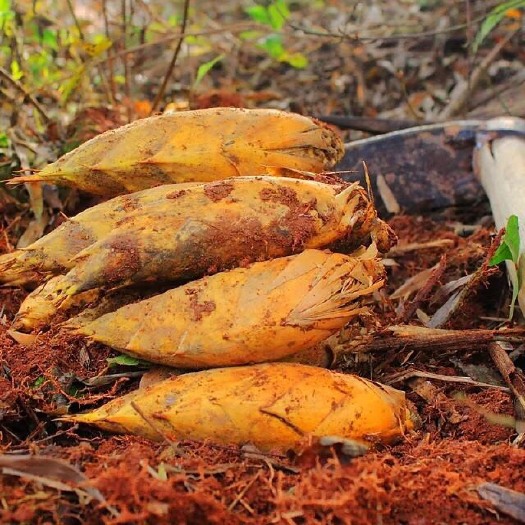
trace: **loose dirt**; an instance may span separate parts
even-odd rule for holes
[[[88,481],[76,491],[51,487],[47,483],[7,474],[0,478],[1,493],[0,520],[5,523],[154,523],[235,524],[302,523],[359,524],[379,523],[408,524],[461,523],[470,524],[515,523],[480,497],[475,488],[484,481],[525,492],[525,479],[522,475],[525,451],[510,445],[516,432],[507,426],[514,413],[510,395],[502,390],[423,378],[406,380],[394,385],[405,390],[417,409],[422,422],[421,428],[396,446],[379,448],[359,458],[348,458],[336,449],[313,447],[305,443],[301,453],[264,455],[250,448],[226,447],[200,442],[154,443],[138,438],[114,435],[55,421],[60,414],[92,408],[137,387],[144,369],[139,366],[109,366],[107,359],[117,354],[103,345],[89,343],[54,326],[24,347],[11,338],[6,330],[26,292],[18,289],[2,289],[3,323],[0,327],[0,414],[1,450],[5,453],[31,453],[66,460],[85,475]],[[400,237],[400,246],[440,239],[450,239],[452,246],[412,249],[392,257],[398,265],[389,267],[388,295],[415,273],[435,265],[447,251],[447,264],[441,280],[446,283],[478,268],[485,258],[492,232],[482,228],[465,238],[456,234],[449,220],[400,216],[389,222]],[[485,350],[474,347],[458,354],[454,348],[437,356],[423,347],[416,352],[391,351],[358,359],[354,371],[387,382],[395,373],[410,368],[448,376],[467,375],[457,366],[478,365],[493,368]],[[464,305],[461,313],[448,322],[448,328],[493,326],[482,317],[497,317],[501,280],[493,274]],[[376,328],[394,323],[396,305],[383,294],[384,302],[375,304],[373,319]],[[419,306],[429,312],[436,309],[431,297]],[[86,487],[98,489],[99,500],[86,496]],[[433,397],[422,395],[421,384],[430,386]],[[408,323],[419,325],[416,315]]]

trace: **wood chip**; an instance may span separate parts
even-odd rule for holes
[[[478,494],[484,499],[490,502],[498,510],[517,520],[522,523],[525,523],[525,494],[506,488],[494,483],[487,482],[481,484],[476,487]]]
[[[388,185],[383,175],[378,175],[376,180],[379,194],[388,212],[394,214],[400,214],[401,208],[392,191]]]

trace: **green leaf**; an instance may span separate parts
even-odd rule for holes
[[[515,215],[508,217],[505,234],[500,245],[489,262],[490,267],[496,265],[504,261],[513,261],[516,272],[509,272],[512,288],[512,295],[509,313],[509,320],[513,318],[515,304],[523,282],[523,275],[525,266],[524,257],[520,253],[519,218]]]
[[[271,25],[271,19],[267,9],[263,6],[256,5],[245,8],[245,11],[251,19],[262,24],[267,25]]]
[[[509,248],[503,240],[502,242],[492,257],[489,262],[489,266],[495,266],[506,260],[512,260],[512,254]]]
[[[511,9],[519,9],[525,7],[525,0],[508,0],[493,8],[492,10],[483,22],[477,34],[473,43],[473,50],[476,52],[487,36],[504,18],[507,12]]]
[[[70,385],[67,389],[67,393],[71,396],[76,398],[81,397],[80,393],[80,389],[78,386],[74,385]]]
[[[271,25],[273,29],[278,30],[282,29],[286,22],[290,14],[289,10],[285,2],[281,0],[272,3],[267,9]]]
[[[238,34],[242,41],[243,40],[249,41],[250,40],[254,40],[262,36],[260,31],[252,30],[247,30],[249,31],[244,31]]]
[[[9,37],[13,35],[14,31],[14,23],[15,13],[11,6],[10,0],[0,0],[0,32]]]
[[[42,37],[42,42],[43,46],[47,47],[55,51],[58,51],[59,49],[57,37],[57,33],[47,28],[43,30]]]
[[[517,215],[511,215],[507,222],[505,235],[504,240],[512,254],[512,259],[516,264],[519,258],[520,250],[519,221]]]
[[[106,360],[110,366],[122,365],[127,366],[139,366],[144,364],[144,361],[127,355],[123,354],[112,358],[107,358]]]
[[[224,58],[225,54],[221,54],[213,59],[200,65],[198,69],[195,81],[193,85],[193,90],[197,87],[208,72],[219,62]]]
[[[15,80],[19,80],[22,78],[23,74],[19,64],[15,59],[11,63],[11,75]]]
[[[180,19],[178,15],[173,14],[168,17],[167,22],[171,27],[178,27],[180,24]]]
[[[307,67],[309,62],[307,57],[301,53],[291,53],[285,52],[283,56],[280,59],[280,61],[285,62],[289,64],[293,67],[297,69],[303,69]]]
[[[61,154],[65,154],[75,149],[83,143],[80,141],[74,140],[63,145],[60,151]]]
[[[85,66],[82,65],[76,68],[71,77],[67,79],[63,82],[58,90],[61,95],[62,104],[66,102],[79,85],[85,72]]]
[[[517,264],[520,254],[520,246],[519,223],[518,217],[515,214],[509,217],[507,222],[505,234],[499,247],[489,262],[490,267],[496,265],[506,260],[510,260]]]
[[[15,13],[11,6],[11,0],[0,0],[0,24],[4,22],[12,19],[15,17]]]
[[[276,34],[272,34],[265,38],[263,42],[258,46],[263,49],[273,58],[279,60],[283,55],[285,53],[282,41],[282,37]]]
[[[40,376],[33,382],[32,386],[33,388],[37,388],[41,386],[46,381],[44,376]]]
[[[8,148],[10,143],[9,139],[6,133],[4,132],[0,132],[0,148]]]

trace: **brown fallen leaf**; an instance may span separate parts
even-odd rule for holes
[[[91,486],[88,478],[78,469],[66,461],[59,459],[50,457],[33,455],[20,455],[0,454],[0,470],[2,474],[16,476],[38,482],[45,486],[59,490],[72,492],[76,493],[82,503],[87,504],[93,499],[105,504],[106,500],[99,490]],[[116,515],[116,510],[109,507],[108,508],[112,514]]]

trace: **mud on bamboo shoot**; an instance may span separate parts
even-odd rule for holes
[[[383,284],[384,271],[372,248],[359,258],[317,250],[307,250],[297,255],[256,263],[246,268],[239,268],[197,280],[146,300],[122,307],[78,328],[77,332],[97,341],[139,358],[166,365],[185,368],[203,368],[243,364],[275,360],[292,355],[325,339],[340,329],[353,317],[363,311],[361,298],[380,288]]]
[[[47,323],[53,313],[69,302],[66,298],[94,289],[104,289],[156,281],[174,281],[194,278],[257,261],[294,254],[308,248],[321,248],[341,239],[349,246],[357,247],[371,236],[376,240],[381,251],[388,249],[393,241],[390,229],[379,219],[363,188],[354,183],[344,189],[315,181],[270,177],[245,177],[196,186],[175,192],[124,218],[110,233],[77,254],[71,261],[71,269],[64,275],[56,278],[51,287],[44,284],[28,296],[15,323],[15,328],[29,330]],[[49,313],[46,318],[38,313],[39,324],[34,323],[27,314],[31,309],[36,312],[40,309]]]
[[[54,230],[27,247],[0,256],[0,283],[12,286],[27,286],[35,285],[53,275],[61,274],[72,268],[74,264],[73,259],[78,253],[100,239],[110,234],[121,222],[136,212],[143,212],[149,206],[175,192],[184,190],[200,183],[181,183],[161,186],[138,192],[117,197],[91,207],[64,222]]]

